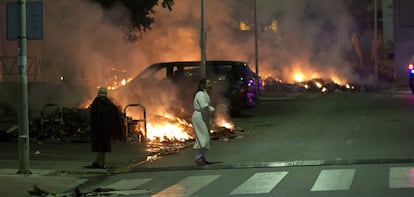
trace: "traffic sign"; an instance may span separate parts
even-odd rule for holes
[[[39,1],[40,2],[27,2],[27,12],[26,16],[27,28],[27,40],[43,40],[43,2]],[[7,40],[18,40],[21,35],[20,31],[21,27],[20,28],[21,20],[21,3],[9,2],[7,4]]]

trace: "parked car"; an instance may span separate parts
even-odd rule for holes
[[[213,78],[214,87],[212,96],[217,103],[227,102],[229,112],[233,114],[238,113],[243,110],[256,105],[263,88],[262,83],[262,79],[250,69],[247,63],[238,61],[218,60],[206,61],[206,76]],[[169,91],[168,95],[174,95],[176,98],[176,107],[186,109],[192,112],[193,98],[194,92],[197,87],[201,72],[200,73],[201,61],[180,61],[178,62],[163,62],[150,65],[134,78],[130,83],[136,83],[145,84],[146,89],[154,90],[157,87],[162,87],[162,91]]]

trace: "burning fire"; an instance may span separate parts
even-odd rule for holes
[[[194,139],[193,130],[192,124],[183,119],[174,116],[170,114],[163,114],[162,118],[158,118],[158,120],[151,121],[147,123],[147,131],[146,137],[147,141],[160,141],[158,142],[175,141],[184,142],[188,140]],[[234,130],[234,124],[229,121],[224,119],[221,119],[216,121],[217,126],[226,128],[230,130]],[[137,125],[138,128],[134,130],[141,133],[141,134],[145,133],[144,128]]]
[[[183,142],[187,140],[193,139],[192,132],[192,125],[185,120],[174,116],[170,114],[165,114],[157,118],[157,120],[153,120],[147,123],[147,135],[146,137],[148,141],[158,141],[162,142],[167,141],[176,141]],[[140,132],[143,133],[143,129],[141,126]]]
[[[302,73],[294,73],[293,76],[294,81],[299,82],[303,82],[305,77]]]
[[[124,86],[133,79],[129,77],[127,77],[127,71],[126,69],[110,68],[109,68],[106,73],[106,84],[108,90],[114,90],[122,86]]]
[[[226,128],[230,130],[234,130],[235,129],[235,125],[231,122],[229,120],[223,119],[219,119],[215,121],[217,122],[216,123],[218,127],[222,127]]]
[[[279,82],[285,81],[284,82],[302,86],[306,89],[313,88],[318,88],[322,92],[328,92],[328,88],[325,86],[326,82],[332,83],[337,85],[342,86],[348,89],[354,89],[355,87],[349,84],[342,73],[332,67],[328,67],[323,70],[318,70],[315,68],[321,68],[321,66],[309,65],[308,63],[298,60],[293,63],[285,66],[277,72],[267,71],[261,71],[261,75],[269,77]]]
[[[179,123],[175,124],[165,122],[163,123],[154,124],[148,123],[147,126],[147,140],[152,141],[158,140],[159,141],[178,141],[183,142],[190,139],[194,138],[184,130],[186,129],[181,125]]]
[[[124,86],[132,80],[132,78],[124,79],[126,78],[122,79],[119,81],[108,81],[107,84],[108,84],[107,87],[108,90],[114,90],[122,86]]]

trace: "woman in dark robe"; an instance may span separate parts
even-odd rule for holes
[[[102,87],[98,89],[98,94],[91,105],[90,109],[91,131],[91,151],[97,153],[96,158],[91,167],[100,168],[108,168],[105,157],[105,152],[111,152],[111,144],[113,138],[119,139],[122,134],[122,128],[120,118],[120,114],[118,109],[116,105],[111,102],[107,97],[107,89]]]

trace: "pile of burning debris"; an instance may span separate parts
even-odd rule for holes
[[[292,83],[286,83],[269,77],[265,79],[264,78],[265,90],[269,92],[276,92],[311,93],[321,93],[344,92],[357,92],[370,91],[374,88],[369,86],[355,83],[349,83],[342,85],[337,83],[332,80],[328,79],[315,78],[310,80],[300,82]]]
[[[143,125],[135,122],[133,118],[121,113],[125,128],[125,139],[122,143],[145,143],[148,160],[156,160],[158,156],[172,154],[178,152],[183,148],[193,144],[195,137],[193,133],[193,129],[188,119],[172,118],[169,116],[163,116],[159,115],[151,118],[146,125],[147,129],[143,134]],[[73,142],[80,143],[89,143],[90,123],[89,117],[90,113],[88,108],[69,108],[61,107],[56,104],[48,104],[42,107],[40,118],[33,119],[29,121],[30,140],[39,143],[69,143]],[[227,141],[236,138],[243,130],[218,126],[212,129],[211,136],[211,140],[220,140]],[[18,130],[18,126],[14,124],[8,131],[9,135],[6,141],[17,141]],[[5,132],[0,131],[0,134]]]
[[[148,155],[152,155],[147,157],[147,161],[149,161],[156,160],[158,156],[163,155],[173,154],[174,153],[179,152],[179,150],[190,145],[192,145],[195,139],[193,138],[183,141],[162,141],[164,142],[156,141],[150,141],[146,144]],[[233,130],[223,127],[216,127],[218,128],[213,128],[210,137],[210,139],[215,140],[221,140],[226,141],[237,138],[239,132],[244,132],[242,129],[238,130]]]
[[[30,120],[30,138],[47,143],[74,142],[89,143],[90,124],[89,115],[89,109],[85,108],[69,108],[61,107],[56,104],[47,104],[42,108],[40,118]],[[192,143],[194,139],[193,130],[189,120],[168,117],[159,115],[151,118],[151,122],[145,122],[147,125],[139,124],[130,117],[121,112],[125,131],[124,142],[131,143],[147,142],[153,152],[169,152],[181,147],[186,144]],[[222,127],[217,127],[212,130],[211,139],[222,139],[226,140],[235,138],[240,130]],[[17,136],[17,126],[14,126],[15,130],[14,135]],[[162,149],[170,146],[169,150]],[[144,126],[146,130],[143,130]]]

